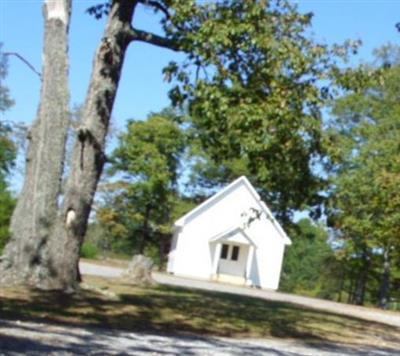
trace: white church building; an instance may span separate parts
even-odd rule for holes
[[[285,246],[290,245],[291,241],[246,177],[242,176],[176,221],[174,227],[174,234],[168,259],[167,271],[176,275],[265,288],[274,290],[278,288]]]

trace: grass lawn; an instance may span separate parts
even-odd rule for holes
[[[390,326],[316,310],[309,309],[292,304],[268,301],[261,299],[222,293],[158,285],[142,288],[126,284],[123,280],[84,276],[85,285],[94,286],[99,290],[86,289],[75,295],[71,296],[59,293],[30,290],[19,288],[8,288],[0,290],[0,318],[42,320],[84,326],[104,327],[134,331],[151,331],[165,333],[187,333],[218,336],[261,338],[266,337],[274,337],[300,339],[304,342],[334,342],[400,348],[400,329]]]

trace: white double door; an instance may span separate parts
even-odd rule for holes
[[[220,276],[222,274],[246,278],[246,270],[247,260],[249,252],[249,245],[239,244],[222,243],[221,252],[219,258],[218,268],[217,271]]]

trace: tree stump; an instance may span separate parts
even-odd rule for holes
[[[153,261],[149,258],[143,255],[139,254],[140,255],[134,255],[131,262],[129,263],[128,268],[124,273],[123,277],[129,281],[129,282],[140,286],[153,284],[155,283],[151,275],[152,269],[154,265]]]

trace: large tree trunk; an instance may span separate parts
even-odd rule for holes
[[[68,35],[71,6],[71,0],[45,0],[44,5],[45,32],[44,41],[44,58],[42,76],[42,84],[40,102],[37,118],[30,131],[29,137],[30,143],[27,158],[25,179],[22,191],[12,218],[11,227],[12,238],[6,248],[0,262],[0,283],[23,283],[40,287],[48,272],[42,262],[46,258],[52,226],[56,218],[62,178],[65,152],[65,144],[69,122],[68,55]]]
[[[384,309],[388,308],[388,304],[390,296],[390,275],[391,269],[389,251],[389,247],[385,249],[383,257],[383,271],[381,279],[380,291],[379,300],[379,306]]]
[[[134,1],[115,0],[110,10],[108,21],[102,41],[95,55],[94,64],[90,85],[83,112],[81,126],[78,130],[74,149],[70,174],[68,179],[62,208],[53,233],[54,237],[50,242],[50,251],[47,266],[53,277],[50,283],[54,289],[75,290],[78,285],[78,270],[79,252],[85,233],[93,199],[105,160],[105,141],[112,109],[117,90],[127,46],[132,39],[129,35],[135,5]]]
[[[67,108],[68,99],[67,80],[67,37],[71,0],[45,0],[46,33],[45,38],[45,58],[41,102],[38,119],[33,128],[25,183],[22,195],[12,221],[12,238],[0,263],[0,282],[29,284],[44,289],[74,290],[78,287],[79,274],[78,270],[79,252],[85,233],[93,199],[105,160],[105,140],[120,77],[126,50],[130,42],[136,40],[175,50],[180,50],[173,40],[135,29],[131,26],[134,10],[138,2],[157,8],[157,4],[136,0],[113,0],[108,10],[108,21],[102,41],[96,53],[90,85],[83,112],[81,127],[77,129],[77,137],[74,147],[71,169],[62,201],[62,207],[58,208],[65,152],[65,144],[69,116]]]

